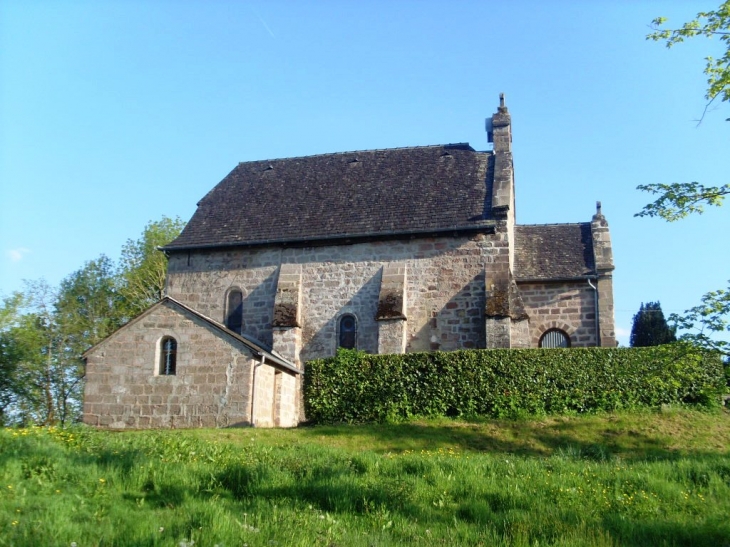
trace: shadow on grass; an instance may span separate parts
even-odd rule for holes
[[[566,451],[580,454],[585,459],[603,461],[618,457],[630,461],[672,460],[681,457],[714,452],[700,447],[690,439],[681,449],[676,446],[682,443],[680,436],[692,436],[693,431],[680,430],[657,433],[642,422],[643,414],[624,417],[599,417],[549,418],[542,420],[493,420],[481,423],[453,422],[360,425],[356,426],[316,426],[299,429],[302,439],[354,450],[365,448],[380,454],[445,450],[451,448],[456,450],[498,454],[511,454],[536,457],[546,457]],[[730,425],[717,441],[729,447],[713,453],[729,453],[730,445],[721,442],[723,435],[730,440]],[[717,415],[718,419],[730,421],[725,413]]]
[[[644,520],[624,519],[614,514],[605,517],[601,526],[615,538],[621,538],[621,545],[629,547],[643,547],[653,545],[669,545],[679,547],[724,547],[730,543],[730,526],[725,522],[705,522],[700,523],[684,522],[680,523],[648,519]]]
[[[588,545],[593,534],[605,538],[609,537],[619,545],[634,547],[650,545],[697,546],[715,546],[727,544],[730,527],[723,518],[697,518],[678,512],[675,516],[684,522],[674,522],[658,515],[645,516],[615,512],[591,519],[578,507],[549,507],[546,499],[535,500],[526,492],[484,490],[470,484],[480,480],[476,476],[469,484],[454,489],[453,495],[435,487],[428,490],[425,500],[423,489],[430,480],[423,476],[411,479],[396,476],[374,466],[362,481],[353,473],[347,473],[337,460],[331,463],[321,460],[310,463],[317,471],[300,480],[281,481],[263,465],[233,467],[222,470],[220,486],[229,492],[233,500],[259,504],[259,508],[289,500],[296,506],[307,506],[330,514],[356,515],[382,522],[398,517],[408,522],[422,522],[432,526],[450,527],[458,522],[492,530],[506,540],[521,532],[527,535],[529,542],[553,544],[563,538],[575,538],[584,533]]]
[[[286,499],[295,507],[311,506],[323,512],[372,517],[376,527],[396,516],[406,521],[452,526],[456,522],[494,530],[507,540],[523,531],[533,540],[550,544],[581,531],[586,521],[580,507],[559,507],[551,513],[556,500],[547,488],[541,495],[543,499],[534,500],[525,485],[520,490],[507,490],[501,481],[486,490],[478,484],[482,474],[500,477],[510,469],[502,459],[468,469],[464,459],[403,457],[391,459],[381,456],[389,452],[448,449],[503,455],[512,454],[540,458],[556,455],[572,460],[609,461],[617,456],[627,460],[664,460],[692,457],[671,468],[671,480],[706,488],[730,480],[730,462],[720,453],[696,449],[679,452],[670,447],[671,440],[642,428],[642,416],[624,419],[603,420],[560,418],[537,421],[491,421],[487,423],[416,423],[392,425],[310,427],[286,432],[285,439],[297,438],[297,446],[274,448],[261,444],[258,435],[245,461],[222,458],[207,467],[195,467],[184,478],[173,473],[145,475],[140,473],[121,495],[125,501],[159,509],[185,508],[188,499],[208,500],[221,498],[234,512],[245,503],[262,512]],[[671,522],[656,514],[645,517],[615,513],[596,517],[590,524],[622,545],[723,545],[729,542],[729,526],[726,521],[692,517],[684,513],[677,513],[684,523]],[[60,454],[78,466],[110,466],[124,475],[135,473],[135,468],[150,459],[151,441],[139,448]],[[200,447],[179,442],[180,446],[198,451]],[[452,464],[456,482],[451,482]],[[179,473],[187,472],[181,463]],[[158,469],[177,465],[168,463]]]
[[[161,484],[146,484],[142,489],[140,493],[126,493],[122,494],[122,498],[137,504],[145,503],[156,508],[165,508],[172,509],[182,505],[185,502],[186,496],[193,494],[187,488],[167,483]]]

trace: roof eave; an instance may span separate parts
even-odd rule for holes
[[[595,273],[591,273],[578,276],[558,277],[533,277],[529,278],[525,277],[516,277],[515,279],[517,283],[534,283],[557,282],[570,282],[590,280],[597,279],[599,276]]]
[[[235,339],[243,344],[258,358],[265,357],[266,360],[296,374],[302,374],[305,372],[298,368],[290,361],[273,350],[265,347],[257,341],[247,336],[238,334],[230,330],[220,323],[206,316],[184,304],[169,296],[165,296],[159,301],[148,308],[136,317],[84,352],[81,357],[85,361],[88,357],[88,355],[98,348],[117,332],[125,328],[138,321],[145,316],[154,308],[166,302],[168,302],[189,313],[199,318],[224,334]]]
[[[169,252],[238,247],[289,246],[299,246],[309,244],[317,244],[330,243],[334,245],[342,245],[369,240],[390,239],[401,237],[456,235],[467,233],[489,232],[495,228],[496,222],[492,220],[486,220],[477,226],[457,226],[434,229],[391,231],[372,233],[350,234],[334,236],[315,236],[292,239],[273,239],[250,242],[235,242],[192,244],[177,246],[167,245],[159,249],[164,252]]]

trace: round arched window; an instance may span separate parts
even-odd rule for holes
[[[541,337],[539,343],[539,348],[566,348],[570,347],[570,338],[568,334],[559,329],[548,329]]]

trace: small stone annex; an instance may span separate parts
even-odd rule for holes
[[[86,379],[83,417],[86,424],[111,428],[265,426],[290,427],[304,419],[301,391],[303,369],[307,360],[335,355],[338,346],[378,353],[494,348],[615,346],[612,275],[614,269],[609,229],[599,203],[590,223],[516,225],[510,114],[501,95],[499,109],[486,123],[492,151],[477,151],[467,143],[339,153],[241,163],[200,201],[196,211],[179,237],[162,249],[169,258],[165,298],[85,353]]]

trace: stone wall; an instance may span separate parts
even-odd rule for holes
[[[570,335],[572,347],[596,346],[596,321],[595,308],[596,304],[594,291],[585,281],[568,283],[518,283],[526,311],[529,316],[531,347],[538,347],[539,339],[546,330],[557,327]]]
[[[615,330],[612,275],[602,275],[597,281],[596,285],[598,290],[599,302],[599,321],[600,345],[604,347],[613,347],[617,346],[617,342]]]
[[[549,328],[568,328],[574,346],[596,345],[594,291],[584,282],[552,283],[520,283],[518,292],[529,320],[529,329],[519,317],[501,321],[499,313],[489,322],[486,283],[493,287],[497,280],[509,280],[507,235],[501,231],[492,234],[385,241],[316,247],[252,249],[199,252],[190,256],[181,253],[170,256],[167,292],[170,296],[219,321],[224,319],[226,293],[232,287],[239,287],[244,293],[244,333],[271,345],[298,364],[335,354],[338,342],[338,320],[344,314],[354,314],[358,322],[357,347],[376,354],[384,347],[401,348],[399,328],[405,328],[405,352],[493,347],[537,347],[540,335]],[[301,275],[297,327],[290,327],[292,332],[272,326],[277,301],[277,285],[281,264]],[[394,280],[383,282],[383,271],[404,273],[403,319],[379,319],[379,303],[389,286],[397,286]],[[298,353],[289,346],[301,348]]]
[[[92,349],[87,355],[83,419],[85,424],[114,428],[155,428],[222,427],[250,424],[252,370],[257,361],[246,346],[231,337],[223,335],[208,323],[192,314],[182,312],[174,305],[163,301]],[[280,406],[274,409],[275,386],[264,383],[256,388],[261,401],[259,411],[268,411],[268,419],[262,419],[262,425],[294,426],[296,421],[294,374],[278,373],[289,378],[278,386]],[[164,336],[172,336],[177,342],[175,375],[159,374],[160,342]],[[260,377],[275,376],[274,367],[259,365],[257,373]],[[274,419],[275,409],[279,417]]]
[[[276,390],[275,379],[275,371],[270,367],[260,366],[256,366],[255,371],[255,385],[254,390],[255,398],[253,414],[254,414],[254,425],[261,427],[272,427],[274,424],[275,407],[274,402],[275,397],[269,395],[274,394]]]
[[[226,292],[233,286],[240,288],[244,295],[244,333],[269,344],[273,342],[273,321],[280,264],[301,264],[301,341],[300,362],[333,355],[337,347],[337,326],[339,317],[347,313],[355,315],[358,322],[357,344],[359,349],[374,353],[378,352],[380,322],[376,320],[384,266],[395,263],[402,264],[407,272],[405,279],[406,351],[441,349],[448,350],[485,347],[484,311],[485,307],[484,268],[506,267],[508,260],[507,242],[503,235],[478,234],[468,237],[444,237],[370,242],[347,245],[295,248],[244,249],[173,254],[169,262],[167,293],[215,320],[223,321]]]

